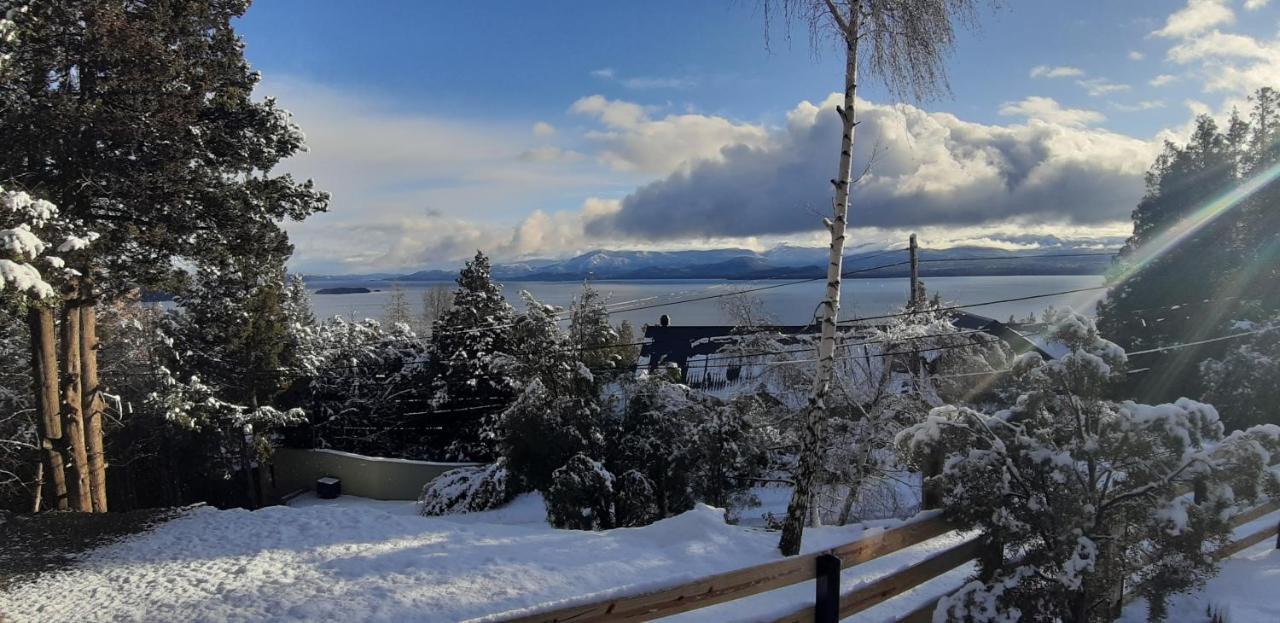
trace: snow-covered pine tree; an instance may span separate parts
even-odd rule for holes
[[[285,219],[299,220],[326,207],[328,196],[286,174],[272,174],[276,164],[303,149],[303,135],[272,99],[255,100],[253,94],[260,77],[244,59],[244,46],[231,25],[249,8],[245,0],[214,0],[180,5],[77,0],[55,3],[2,0],[0,11],[5,17],[0,38],[0,80],[24,88],[0,90],[0,133],[9,144],[22,146],[0,152],[0,180],[39,190],[82,228],[102,234],[100,242],[67,260],[79,271],[78,296],[66,297],[63,316],[80,316],[82,325],[92,325],[95,306],[140,286],[170,292],[183,280],[179,265],[192,266],[232,255],[287,253],[290,246],[278,223]],[[98,351],[90,346],[66,351],[80,356],[90,449],[103,445],[92,433],[100,419],[102,388],[94,381]],[[89,451],[95,482],[105,484],[105,464]]]
[[[1080,622],[1113,620],[1120,585],[1149,599],[1153,620],[1162,619],[1165,596],[1197,587],[1215,570],[1214,561],[1202,551],[1206,544],[1220,544],[1231,535],[1227,521],[1233,509],[1251,504],[1264,490],[1278,493],[1275,478],[1263,469],[1280,450],[1280,426],[1259,427],[1225,436],[1215,408],[1184,398],[1172,404],[1154,406],[1107,400],[1106,395],[1125,377],[1126,358],[1123,349],[1100,337],[1091,318],[1060,310],[1051,316],[1052,338],[1070,348],[1068,355],[1047,362],[1032,352],[1015,362],[1012,383],[1018,394],[1005,408],[990,415],[967,407],[943,406],[898,436],[900,450],[920,465],[939,452],[946,456],[943,473],[937,478],[947,516],[961,527],[981,529],[998,555],[986,557],[978,578],[941,604],[938,616],[957,621],[1001,621],[1015,618]],[[1182,492],[1198,480],[1204,493],[1195,500]]]
[[[48,497],[51,507],[92,511],[94,494],[78,392],[59,392],[72,386],[60,382],[54,343],[54,308],[62,301],[57,292],[66,290],[80,273],[67,267],[63,254],[81,252],[97,237],[93,234],[75,235],[72,231],[77,225],[50,202],[32,197],[24,191],[0,189],[0,303],[11,315],[27,317],[31,356],[22,358],[27,361],[33,393],[30,405],[37,410],[34,418],[44,456],[43,476],[49,484]],[[63,351],[79,347],[78,334],[64,332]],[[62,409],[69,396],[75,408]],[[69,478],[64,469],[67,464],[73,469]],[[80,378],[77,364],[75,374],[73,378]],[[64,321],[63,330],[72,326]]]
[[[593,374],[579,358],[580,353],[569,346],[569,339],[557,324],[557,309],[539,302],[527,292],[522,292],[527,311],[516,321],[512,336],[513,378],[520,387],[520,393],[510,406],[496,415],[482,433],[484,440],[492,439],[498,452],[506,459],[513,476],[522,490],[548,490],[552,485],[552,473],[578,453],[598,458],[601,452],[601,414]]]
[[[611,325],[605,297],[588,282],[584,282],[580,292],[571,305],[568,338],[569,345],[578,351],[577,356],[586,366],[601,377],[616,376],[610,369],[620,369],[622,353],[618,352],[619,334]]]
[[[278,410],[273,403],[291,379],[282,357],[288,343],[288,322],[284,308],[284,258],[278,256],[261,263],[247,257],[231,258],[217,266],[207,263],[198,270],[190,286],[177,298],[181,307],[168,315],[162,329],[171,345],[165,357],[160,389],[151,398],[152,403],[172,420],[198,433],[207,453],[208,473],[226,476],[239,472],[245,479],[241,496],[233,488],[222,491],[223,503],[258,504],[258,488],[250,471],[269,451],[268,436],[280,427],[305,421],[301,409]]]
[[[510,373],[511,338],[514,316],[511,306],[503,298],[500,285],[492,280],[489,259],[479,250],[472,261],[468,261],[460,273],[452,307],[434,324],[430,341],[430,363],[428,372],[432,386],[433,422],[447,431],[447,437],[439,452],[449,458],[463,460],[490,460],[494,458],[494,447],[479,437],[485,417],[501,411],[510,401],[516,388]]]

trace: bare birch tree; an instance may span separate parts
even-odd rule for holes
[[[818,313],[821,327],[815,383],[802,429],[799,460],[794,479],[795,485],[778,547],[785,556],[798,554],[814,487],[814,481],[822,459],[821,442],[827,397],[831,389],[842,274],[842,263],[851,191],[857,81],[860,73],[882,81],[897,98],[923,100],[949,90],[943,60],[955,43],[954,23],[971,24],[977,0],[763,0],[766,28],[773,8],[780,8],[786,21],[801,21],[808,26],[810,40],[815,49],[832,40],[845,54],[843,103],[835,108],[842,121],[842,138],[837,175],[831,182],[834,186],[833,218],[823,220],[831,236],[826,293]]]

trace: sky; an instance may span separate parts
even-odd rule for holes
[[[296,247],[293,271],[339,274],[453,267],[480,248],[500,261],[569,256],[595,249],[767,248],[779,244],[825,245],[821,219],[830,212],[830,179],[836,173],[840,134],[834,94],[843,87],[843,54],[828,37],[812,43],[807,28],[752,0],[593,2],[585,0],[454,2],[403,0],[258,0],[237,24],[250,61],[263,75],[258,94],[276,98],[307,134],[309,150],[279,167],[332,192],[330,211],[287,226]],[[1129,233],[1129,214],[1144,191],[1143,176],[1166,140],[1182,143],[1197,113],[1223,118],[1260,86],[1280,86],[1280,0],[1084,0],[1075,3],[1025,2],[978,10],[973,28],[962,28],[947,61],[949,91],[925,101],[900,100],[869,74],[860,83],[851,242],[856,249],[897,245],[917,231],[926,247],[978,244],[1028,249],[1057,238],[1085,244],[1115,241]]]

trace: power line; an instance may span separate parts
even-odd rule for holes
[[[928,311],[935,312],[949,311],[1007,303],[1038,299],[1084,292],[1108,289],[1110,286],[1102,285],[1098,286],[1037,294],[1019,297],[1014,297],[976,303],[956,305],[935,308]],[[839,323],[851,323],[916,315],[924,312],[912,312],[898,313],[857,317],[839,321]]]
[[[1172,350],[1176,350],[1189,347],[1235,339],[1268,332],[1280,327],[1280,325],[1272,325],[1261,329],[1216,337],[1207,339],[1184,343],[1175,344],[1137,351],[1126,353],[1127,356],[1133,356],[1150,354]]]

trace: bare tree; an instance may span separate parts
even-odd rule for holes
[[[392,287],[390,294],[384,308],[384,321],[390,327],[400,323],[410,327],[412,322],[411,311],[404,289],[396,282]]]
[[[763,298],[758,295],[739,288],[736,296],[728,296],[720,299],[720,307],[722,314],[734,323],[735,331],[748,332],[776,323],[776,319],[766,310]]]
[[[784,555],[797,555],[821,459],[821,430],[832,380],[842,272],[842,261],[851,191],[857,79],[860,72],[883,81],[895,96],[920,100],[948,91],[943,60],[954,44],[954,22],[970,25],[977,0],[763,0],[767,29],[772,7],[780,6],[787,21],[803,21],[809,28],[810,41],[816,49],[830,39],[845,50],[844,103],[835,109],[842,121],[843,132],[838,172],[834,180],[833,217],[824,221],[831,237],[826,293],[819,312],[821,327],[815,383],[802,430],[798,467],[779,546]]]
[[[422,328],[422,333],[430,332],[435,322],[441,318],[453,305],[453,292],[451,288],[442,284],[437,284],[422,291],[422,314],[421,318]]]

